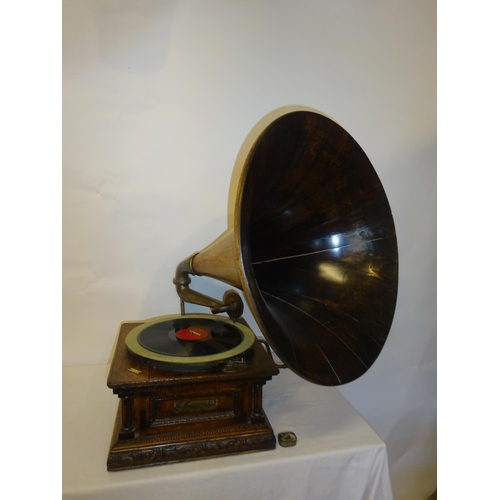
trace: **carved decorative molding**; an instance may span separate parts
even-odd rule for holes
[[[121,470],[130,468],[143,467],[170,462],[238,453],[274,448],[275,442],[274,434],[268,434],[245,436],[216,440],[191,442],[178,444],[164,444],[153,448],[126,450],[110,453],[108,459],[108,470]]]
[[[203,411],[207,411],[216,410],[218,403],[218,398],[212,399],[200,400],[180,402],[175,402],[173,406],[173,412],[177,414],[182,413],[189,413]]]

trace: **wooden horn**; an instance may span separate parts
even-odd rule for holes
[[[325,116],[307,111],[296,111],[282,116],[270,124],[257,139],[247,158],[240,181],[235,212],[235,225],[205,249],[179,264],[175,280],[180,298],[191,302],[189,283],[182,285],[190,274],[211,276],[242,290],[260,329],[275,352],[286,365],[303,378],[322,385],[339,385],[352,381],[365,373],[379,355],[389,333],[395,311],[398,283],[398,255],[395,228],[389,204],[380,180],[368,158],[356,141],[340,126]],[[206,303],[215,312],[225,311],[236,317],[233,295],[229,294],[222,302]]]

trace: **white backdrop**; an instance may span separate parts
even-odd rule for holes
[[[254,1],[232,0],[193,1],[69,0],[63,3],[63,365],[105,364],[109,359],[119,322],[178,312],[179,305],[172,279],[177,262],[214,240],[227,226],[233,184],[252,139],[265,122],[280,112],[301,107],[319,110],[343,126],[362,145],[382,181],[393,210],[400,253],[400,286],[395,319],[386,346],[374,366],[362,377],[340,389],[387,444],[395,500],[426,499],[436,488],[436,8],[434,1],[384,0],[377,1],[305,0]],[[209,279],[195,278],[199,290],[218,296],[227,288]],[[245,318],[256,328],[247,311]]]

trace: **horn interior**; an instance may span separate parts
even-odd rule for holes
[[[369,159],[354,139],[340,126],[324,116],[310,112],[300,111],[285,115],[273,122],[258,138],[247,159],[240,182],[239,201],[236,211],[236,236],[246,297],[259,326],[274,350],[287,366],[304,378],[321,385],[340,385],[356,379],[371,366],[379,354],[388,336],[395,310],[398,281],[398,255],[395,228],[389,204],[381,183]]]

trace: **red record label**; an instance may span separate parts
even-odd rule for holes
[[[180,330],[175,333],[176,338],[180,340],[189,341],[198,341],[204,339],[209,336],[208,331],[201,328],[185,328]]]

